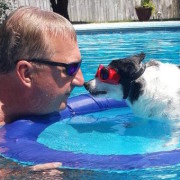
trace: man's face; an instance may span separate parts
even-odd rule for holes
[[[77,73],[73,76],[68,76],[65,71],[65,67],[55,66],[51,66],[45,65],[45,66],[38,71],[37,70],[36,79],[36,92],[38,92],[38,100],[41,101],[37,104],[41,104],[42,107],[43,105],[42,113],[48,113],[56,111],[58,111],[65,108],[67,104],[67,99],[75,86],[82,86],[84,83],[84,79],[80,68]],[[81,61],[81,57],[79,49],[77,44],[78,43],[71,40],[64,39],[61,37],[56,37],[58,38],[50,39],[48,40],[48,44],[53,53],[53,56],[51,57],[51,61],[53,61],[67,64]]]

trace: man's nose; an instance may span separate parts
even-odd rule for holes
[[[72,81],[73,85],[78,86],[83,86],[84,82],[84,79],[81,69],[79,69],[74,78]]]

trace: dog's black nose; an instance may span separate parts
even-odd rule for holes
[[[87,82],[85,82],[84,85],[85,89],[89,91],[90,84]]]

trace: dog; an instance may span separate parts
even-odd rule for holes
[[[168,63],[164,63],[155,60],[151,60],[145,63],[141,62],[145,59],[145,53],[141,53],[133,56],[121,59],[113,60],[110,63],[107,67],[99,67],[95,78],[89,81],[84,83],[84,86],[92,95],[118,99],[125,99],[127,103],[132,110],[135,116],[138,117],[148,119],[168,120],[171,122],[173,121],[172,125],[173,133],[171,142],[167,143],[167,145],[176,144],[178,141],[178,135],[180,127],[180,66],[174,64]]]

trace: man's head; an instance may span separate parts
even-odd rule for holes
[[[6,79],[8,78],[12,80],[9,89],[13,89],[18,95],[18,93],[22,95],[21,97],[15,97],[16,101],[20,101],[18,105],[22,105],[24,99],[24,106],[21,108],[24,114],[44,114],[66,108],[67,99],[75,86],[83,86],[84,80],[81,71],[77,63],[81,62],[81,57],[77,42],[75,30],[69,21],[57,14],[49,11],[40,10],[39,8],[29,7],[22,7],[13,12],[7,19],[2,26],[0,33],[0,75]],[[48,63],[53,61],[58,63]]]
[[[6,73],[13,70],[16,67],[15,62],[20,59],[43,58],[51,58],[53,52],[47,39],[55,38],[60,36],[64,39],[69,40],[76,42],[76,34],[71,23],[61,16],[55,13],[41,10],[39,8],[31,7],[22,7],[13,12],[7,19],[2,26],[0,36],[1,41],[0,48],[0,73]]]

